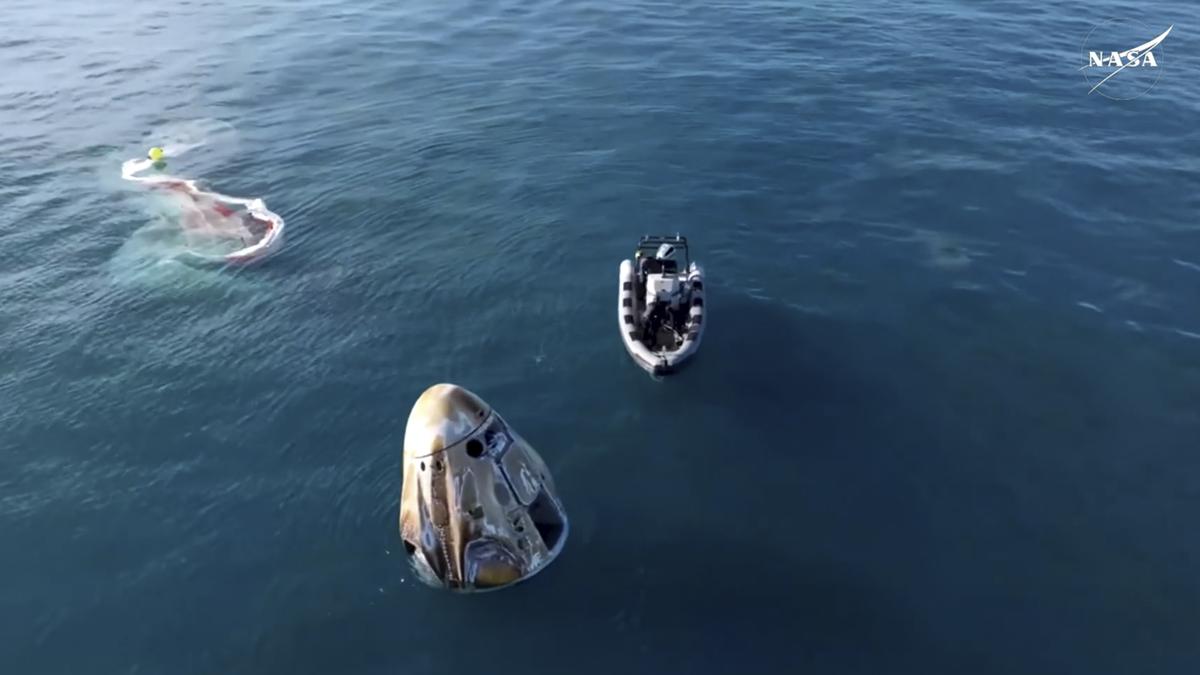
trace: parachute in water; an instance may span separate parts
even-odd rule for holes
[[[266,207],[262,199],[243,199],[200,189],[194,181],[171,176],[161,171],[163,157],[172,153],[157,147],[150,152],[150,158],[127,160],[122,167],[122,178],[139,183],[172,201],[177,210],[184,249],[176,258],[184,262],[200,264],[245,264],[260,260],[277,251],[283,244],[284,220]]]

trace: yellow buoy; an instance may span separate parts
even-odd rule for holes
[[[165,154],[163,148],[159,147],[153,147],[149,150],[148,155],[151,160],[157,161],[162,160]]]

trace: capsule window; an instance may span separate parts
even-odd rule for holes
[[[495,457],[502,455],[509,445],[511,440],[505,430],[503,423],[497,417],[484,433],[484,444],[491,455]]]
[[[693,307],[703,307],[704,303],[702,298],[697,297],[693,299],[692,304]]]
[[[632,286],[631,282],[626,281],[628,282],[623,282],[622,286],[622,290],[625,291],[630,291],[632,290]]]
[[[623,318],[624,324],[629,325],[633,324],[633,320],[632,315],[627,314],[623,316]]]
[[[622,301],[622,306],[627,308],[632,306],[632,299],[630,298],[623,298]]]
[[[480,440],[473,438],[466,443],[466,451],[469,456],[473,458],[478,458],[484,455],[485,449],[483,444]]]

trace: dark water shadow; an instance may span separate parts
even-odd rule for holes
[[[369,604],[354,603],[326,613],[314,611],[287,624],[265,627],[251,659],[255,673],[512,672],[534,673],[795,672],[800,669],[842,673],[986,671],[982,664],[967,664],[951,647],[930,645],[904,596],[862,561],[898,545],[887,522],[877,522],[877,511],[892,509],[902,500],[902,489],[872,477],[888,471],[886,459],[864,468],[859,461],[885,428],[891,445],[921,436],[917,424],[898,425],[896,394],[873,385],[862,357],[885,359],[891,355],[873,344],[885,336],[823,316],[805,315],[764,302],[727,298],[704,346],[702,359],[666,382],[635,381],[623,392],[646,409],[644,418],[597,441],[612,447],[573,468],[579,478],[563,481],[574,528],[562,557],[528,584],[486,595],[455,596],[415,586],[407,569],[376,569],[380,575],[410,579]],[[848,509],[815,486],[857,473],[880,493]],[[673,432],[651,449],[638,444],[654,423]],[[904,543],[921,539],[910,531]]]
[[[456,596],[420,587],[378,603],[358,605],[322,616],[297,617],[293,622],[267,628],[250,659],[238,658],[226,672],[285,673],[403,673],[514,672],[530,673],[795,672],[800,668],[815,668],[819,672],[858,673],[949,672],[947,657],[929,651],[902,602],[849,565],[821,556],[795,559],[769,542],[740,540],[734,533],[724,539],[704,530],[647,533],[609,526],[587,546],[577,546],[536,579],[518,587],[484,595]],[[637,513],[614,507],[612,524],[637,519]]]
[[[906,357],[904,344],[884,324],[799,311],[778,303],[743,297],[720,298],[700,359],[680,376],[680,384],[692,406],[721,413],[740,428],[745,437],[763,441],[762,452],[802,452],[824,454],[836,449],[868,451],[886,437],[890,447],[900,442],[920,442],[926,434],[918,416],[909,414],[906,394],[892,383],[907,378],[920,382],[923,373]]]
[[[1092,672],[1118,672],[1088,652],[1086,637],[1136,630],[1137,604],[1110,593],[1107,584],[1119,575],[1106,531],[1089,534],[1076,522],[1047,514],[1090,514],[1066,488],[1080,483],[1090,492],[1122,486],[1095,472],[1095,452],[1081,465],[1042,446],[1080,438],[1099,448],[1101,439],[1082,414],[1059,432],[1032,423],[1042,403],[1021,402],[1054,383],[1043,379],[1051,366],[1080,384],[1066,389],[1085,397],[1094,361],[1118,349],[1101,344],[1089,359],[1065,352],[1080,336],[1066,330],[1061,350],[1042,353],[1054,316],[974,307],[956,294],[913,309],[905,324],[794,311],[781,304],[740,297],[719,298],[701,355],[686,371],[658,383],[644,377],[614,348],[612,358],[593,364],[567,403],[638,408],[640,416],[599,416],[576,441],[604,449],[575,461],[558,477],[574,525],[563,556],[530,583],[489,595],[461,597],[418,587],[398,557],[364,560],[352,554],[304,583],[306,598],[273,598],[280,606],[217,671],[264,673],[444,673],[474,671],[538,673],[727,673],[731,672],[946,673],[1055,672],[1044,666],[1089,658]],[[1078,569],[1059,577],[1057,549],[1088,552],[1106,616],[1079,627]],[[570,449],[570,424],[547,424],[530,412],[519,427],[541,447]],[[938,340],[938,311],[962,317],[952,340]],[[1183,654],[1177,634],[1195,612],[1182,611],[1163,644]],[[1152,511],[1129,519],[1130,532],[1150,528]],[[1093,398],[1091,408],[1110,411],[1122,398]],[[1030,511],[1014,500],[1009,485],[1021,486]],[[1059,620],[1076,633],[1042,630]],[[369,536],[394,528],[390,514]],[[1151,576],[1148,562],[1130,568]]]

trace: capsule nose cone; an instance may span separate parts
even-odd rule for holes
[[[406,425],[404,448],[405,458],[425,457],[442,451],[460,442],[481,426],[491,411],[490,407],[473,393],[455,384],[437,384],[425,390],[413,406]]]

